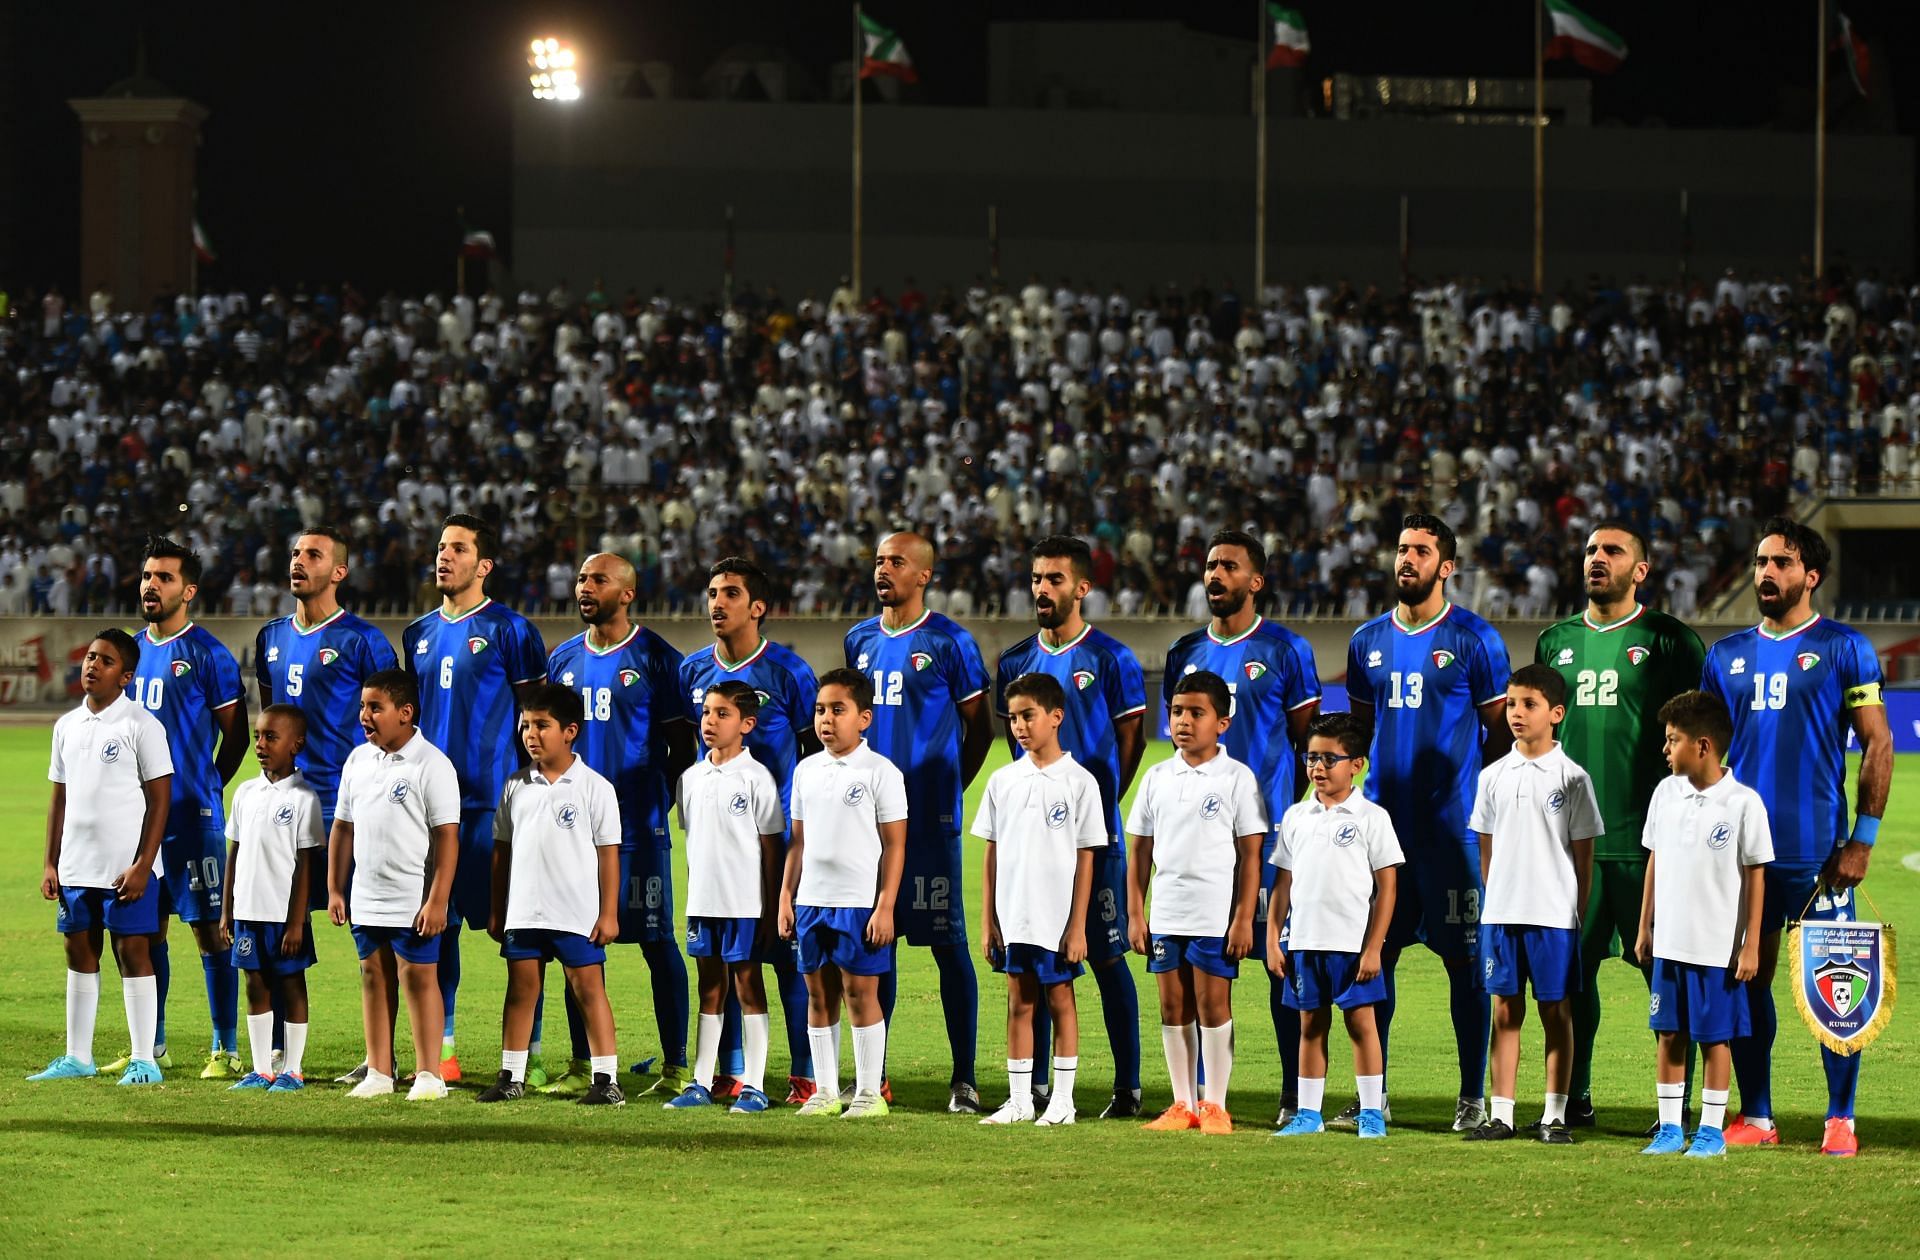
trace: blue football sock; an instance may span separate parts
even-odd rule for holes
[[[742,1028],[742,1013],[736,993],[729,986],[723,1004],[723,1023],[716,1064],[716,1075],[739,1076],[744,1070],[744,1054]],[[806,1008],[803,1003],[799,1017],[804,1030]]]
[[[215,953],[202,955],[203,972],[213,1032],[213,1049],[238,1054],[237,1032],[238,974],[229,957]]]
[[[156,980],[157,1011],[155,1045],[156,1056],[163,1052],[167,1044],[166,1027],[167,998],[170,986],[170,958],[167,940],[161,939],[152,943],[150,950],[150,956]]]
[[[670,940],[643,942],[642,951],[651,973],[655,1017],[665,1064],[684,1068],[688,1064],[686,1048],[690,1015],[689,983],[685,960],[674,942]],[[745,1070],[743,1061],[739,1070]]]
[[[1450,1008],[1460,1069],[1460,1093],[1462,1097],[1477,1098],[1484,1096],[1490,1042],[1491,998],[1476,986],[1474,972],[1468,958],[1448,960],[1447,969],[1450,993]]]
[[[965,944],[935,945],[932,950],[940,975],[939,988],[953,1065],[950,1083],[974,1083],[978,1033],[979,995],[977,976],[972,955]]]
[[[1382,973],[1386,997],[1376,1005],[1376,1024],[1382,1059],[1382,1077],[1383,1095],[1387,1089],[1390,1070],[1389,1043],[1391,1027],[1397,1002],[1397,987],[1395,975],[1398,954],[1394,953],[1383,961]]]
[[[811,1046],[807,1031],[808,1000],[805,979],[795,966],[789,953],[774,965],[775,980],[783,1010],[789,1049],[791,1075],[808,1079],[813,1077]],[[739,1045],[737,1015],[735,1021],[735,1047]]]
[[[893,1017],[897,995],[897,961],[896,965],[880,975],[878,987],[878,997],[882,1010],[883,1020],[890,1025]]]
[[[1032,1083],[1035,1088],[1044,1089],[1048,1086],[1052,1041],[1052,1025],[1050,1009],[1047,1004],[1043,987],[1039,1000],[1035,1005],[1033,1021],[1033,1052],[1031,1056],[1033,1064]]]
[[[1297,1099],[1299,1073],[1300,1013],[1284,1003],[1283,997],[1287,988],[1286,981],[1268,972],[1270,1012],[1275,1031],[1282,1070],[1282,1098]]]
[[[284,1014],[280,1006],[280,997],[276,986],[273,996],[273,1002],[272,1049],[277,1052],[285,1051],[285,1039],[284,1035],[285,1023]]]
[[[1093,972],[1102,1002],[1105,1026],[1115,1062],[1115,1090],[1137,1090],[1141,1088],[1141,1061],[1139,997],[1135,979],[1123,954],[1110,964],[1094,967]],[[1036,1058],[1042,1053],[1036,1047]]]
[[[1777,1014],[1771,986],[1754,981],[1746,984],[1750,1010],[1751,1036],[1733,1038],[1730,1044],[1731,1057],[1740,1097],[1740,1114],[1747,1119],[1771,1117],[1771,1052],[1777,1031]]]
[[[544,987],[536,995],[529,1043],[530,1047],[535,1046],[543,1046],[544,1012]]]
[[[1693,1085],[1698,1055],[1698,1044],[1689,1039],[1683,1082],[1683,1109],[1690,1105],[1693,1094]]]
[[[1853,1117],[1862,1056],[1856,1054],[1851,1056],[1839,1055],[1822,1045],[1821,1056],[1828,1087],[1829,1098],[1828,1119]]]
[[[591,1056],[587,1038],[584,1014],[569,986],[564,991],[564,1007],[570,1042],[570,1057],[575,1060],[588,1060]]]
[[[460,942],[461,927],[458,922],[450,919],[440,937],[440,949],[437,970],[437,978],[442,997],[444,1014],[443,1039],[453,1039],[455,1032],[455,1016],[457,992],[461,977]]]

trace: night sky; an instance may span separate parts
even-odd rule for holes
[[[849,6],[824,0],[656,0],[652,3],[348,3],[325,6],[13,2],[0,11],[0,288],[73,287],[78,265],[79,131],[67,99],[95,94],[132,71],[138,37],[144,32],[149,74],[210,109],[200,164],[200,217],[221,256],[206,281],[247,287],[350,279],[365,289],[415,289],[449,283],[460,205],[471,223],[510,243],[510,105],[525,88],[524,44],[536,33],[569,36],[588,58],[670,61],[690,84],[729,46],[747,41],[787,47],[819,76],[850,50]],[[1698,127],[1810,127],[1815,17],[1812,2],[1750,5],[1700,0],[1592,0],[1585,7],[1628,40],[1631,55],[1619,74],[1595,81],[1596,120]],[[1359,0],[1288,0],[1305,15],[1314,45],[1310,71],[1523,77],[1531,72],[1532,21],[1527,0],[1475,0],[1449,5]],[[935,105],[980,106],[987,95],[987,23],[1016,18],[1177,18],[1208,32],[1251,38],[1255,0],[949,0],[870,0],[871,13],[900,32],[922,76],[917,99]],[[1875,47],[1878,104],[1854,102],[1843,76],[1831,87],[1838,129],[1877,113],[1909,136],[1920,130],[1920,23],[1908,5],[1858,0],[1846,9]]]

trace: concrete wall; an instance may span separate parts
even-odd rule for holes
[[[999,206],[1003,274],[1127,284],[1251,282],[1253,120],[1243,117],[1085,110],[965,109],[874,105],[866,115],[865,276],[893,292],[908,273],[925,288],[985,273],[987,206]],[[851,106],[591,99],[566,108],[522,100],[514,112],[514,271],[517,282],[544,287],[557,277],[695,295],[719,290],[726,206],[736,209],[736,273],[743,282],[776,282],[787,296],[825,292],[849,266]],[[1526,128],[1398,121],[1275,120],[1270,126],[1269,275],[1396,279],[1399,196],[1410,196],[1415,271],[1523,277],[1530,271],[1531,149]],[[1811,247],[1810,134],[1603,128],[1556,129],[1547,139],[1549,283],[1600,273],[1673,278],[1681,247],[1680,191],[1690,189],[1695,275],[1726,267],[1791,274]],[[1828,255],[1903,273],[1913,265],[1913,143],[1906,138],[1831,136],[1829,150]]]

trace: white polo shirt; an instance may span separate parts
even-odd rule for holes
[[[611,783],[577,756],[569,768],[552,781],[530,764],[507,780],[494,821],[494,842],[512,847],[505,930],[542,929],[589,936],[600,914],[600,891],[597,849],[618,846],[623,832],[618,800]]]
[[[764,915],[762,836],[783,836],[785,821],[778,787],[769,771],[745,747],[725,763],[715,764],[709,752],[681,775],[677,787],[677,805],[686,835],[687,885],[686,913],[689,917],[758,918]]]
[[[417,731],[398,752],[388,754],[369,742],[355,746],[342,766],[334,819],[354,825],[351,909],[353,923],[365,927],[409,927],[425,902],[431,828],[461,821],[458,775],[446,755]]]
[[[1492,837],[1492,854],[1479,916],[1482,923],[1576,928],[1581,914],[1572,849],[1573,841],[1593,839],[1605,833],[1590,777],[1556,743],[1543,755],[1529,760],[1516,748],[1481,772],[1468,828]]]
[[[262,775],[238,786],[226,819],[226,840],[238,846],[237,872],[229,872],[229,888],[235,920],[279,924],[287,921],[299,850],[325,848],[320,801],[298,770],[275,783]],[[323,855],[309,877],[324,886],[326,874]]]
[[[1042,769],[1024,756],[995,771],[986,784],[973,826],[973,834],[995,844],[995,911],[1004,944],[1027,944],[1046,950],[1059,950],[1070,918],[1078,852],[1107,846],[1105,813],[1096,779],[1068,753]]]
[[[1374,872],[1405,862],[1389,813],[1355,789],[1339,804],[1328,806],[1313,798],[1291,805],[1283,815],[1270,864],[1292,873],[1287,930],[1289,949],[1359,953],[1363,948],[1374,894]]]
[[[795,769],[791,792],[792,822],[805,825],[802,871],[795,904],[826,908],[870,908],[876,903],[881,847],[878,825],[907,819],[908,805],[903,776],[889,760],[872,750],[864,739],[842,758],[823,750],[803,759]]]
[[[1701,792],[1685,776],[1674,775],[1662,781],[1651,796],[1641,844],[1654,854],[1653,950],[1656,957],[1678,962],[1721,967],[1730,966],[1744,926],[1740,898],[1742,868],[1774,861],[1769,818],[1762,798],[1727,772],[1715,784]]]
[[[174,773],[165,727],[151,714],[122,694],[96,714],[85,703],[61,716],[54,727],[48,779],[67,786],[57,875],[62,887],[108,888],[137,858],[146,810],[144,783]],[[160,858],[156,857],[153,876],[163,874]]]
[[[1153,869],[1149,929],[1159,935],[1223,936],[1231,919],[1238,837],[1265,833],[1270,827],[1264,801],[1251,770],[1220,747],[1212,758],[1199,766],[1190,765],[1180,752],[1150,768],[1140,783],[1126,829],[1130,835],[1153,837]]]

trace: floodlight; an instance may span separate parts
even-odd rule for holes
[[[566,102],[579,100],[582,96],[577,54],[566,42],[554,37],[543,37],[530,40],[528,60],[530,88],[534,99]]]

